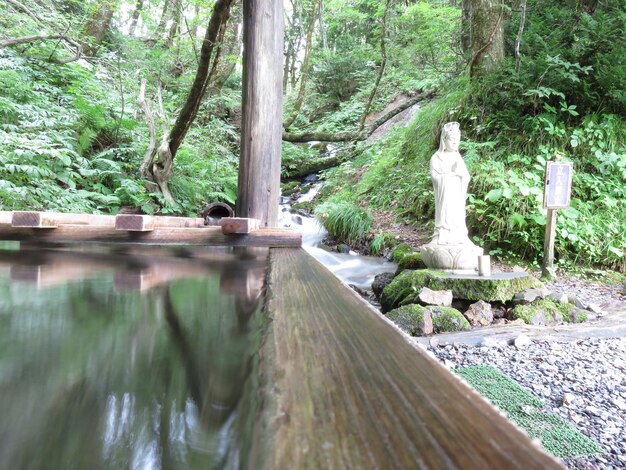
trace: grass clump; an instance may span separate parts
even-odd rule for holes
[[[399,243],[394,249],[391,254],[391,260],[397,263],[399,263],[403,257],[413,252],[413,248],[406,243]]]
[[[545,449],[556,457],[565,458],[602,454],[603,450],[598,444],[581,433],[564,419],[554,414],[542,412],[544,404],[530,392],[492,366],[488,365],[479,365],[455,370],[461,376],[477,391],[498,408],[504,411],[509,419],[525,430],[531,438],[537,438]]]
[[[315,211],[316,216],[320,222],[328,232],[330,236],[338,241],[342,241],[354,245],[362,243],[365,239],[372,227],[372,217],[368,212],[352,204],[343,202],[333,203],[331,201],[317,207]]]

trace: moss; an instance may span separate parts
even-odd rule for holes
[[[451,307],[445,307],[433,306],[426,308],[431,314],[434,332],[439,333],[461,331],[468,331],[471,327],[469,321],[463,316],[461,312]]]
[[[312,213],[313,209],[313,202],[308,201],[306,202],[300,202],[294,203],[291,207],[291,212],[295,212],[299,210],[303,210],[307,213]]]
[[[400,259],[396,273],[396,275],[407,269],[415,270],[418,269],[425,269],[428,267],[424,264],[421,253],[411,253],[404,256]]]
[[[292,181],[285,183],[281,184],[281,194],[284,196],[289,196],[298,190],[299,190],[300,183],[297,181]]]
[[[392,310],[386,316],[404,331],[413,336],[420,336],[431,333],[429,331],[425,331],[424,315],[426,310],[424,307],[417,305],[409,305]]]
[[[414,251],[412,247],[406,243],[399,243],[393,250],[391,254],[391,260],[398,263],[402,260],[402,258]]]
[[[587,317],[586,312],[573,305],[556,302],[551,299],[542,299],[526,305],[518,305],[512,310],[513,318],[517,319],[521,319],[528,324],[557,324],[564,321],[570,323],[577,323],[584,322]]]
[[[406,297],[417,295],[427,283],[430,276],[433,271],[425,270],[405,270],[383,289],[380,302],[383,314],[399,306]]]
[[[526,289],[543,287],[541,283],[531,276],[510,278],[505,279],[448,277],[445,273],[431,270],[411,270],[407,269],[398,274],[391,283],[386,286],[381,297],[381,305],[384,313],[403,304],[416,303],[418,294],[424,286],[434,290],[451,290],[455,299],[494,301],[505,302],[510,300],[518,293]]]

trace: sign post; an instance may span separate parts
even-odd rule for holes
[[[542,265],[542,276],[552,278],[555,276],[553,267],[554,259],[554,247],[556,234],[557,216],[557,210],[561,208],[568,208],[570,203],[573,168],[571,162],[560,162],[548,161],[546,167],[546,174],[544,192],[544,202],[543,207],[547,209],[547,216],[544,247],[544,257]]]

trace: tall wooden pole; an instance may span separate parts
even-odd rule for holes
[[[245,0],[243,4],[244,22],[243,83],[243,93],[241,143],[241,152],[238,184],[237,213],[239,217],[259,218],[262,226],[275,227],[277,223],[280,192],[281,147],[282,143],[282,86],[284,29],[283,22],[283,0]]]

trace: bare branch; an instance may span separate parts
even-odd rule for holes
[[[24,5],[19,2],[15,0],[4,0],[11,5],[16,9],[20,10],[25,13],[29,16],[36,21],[40,23],[44,23],[44,21],[42,20],[34,13]]]

